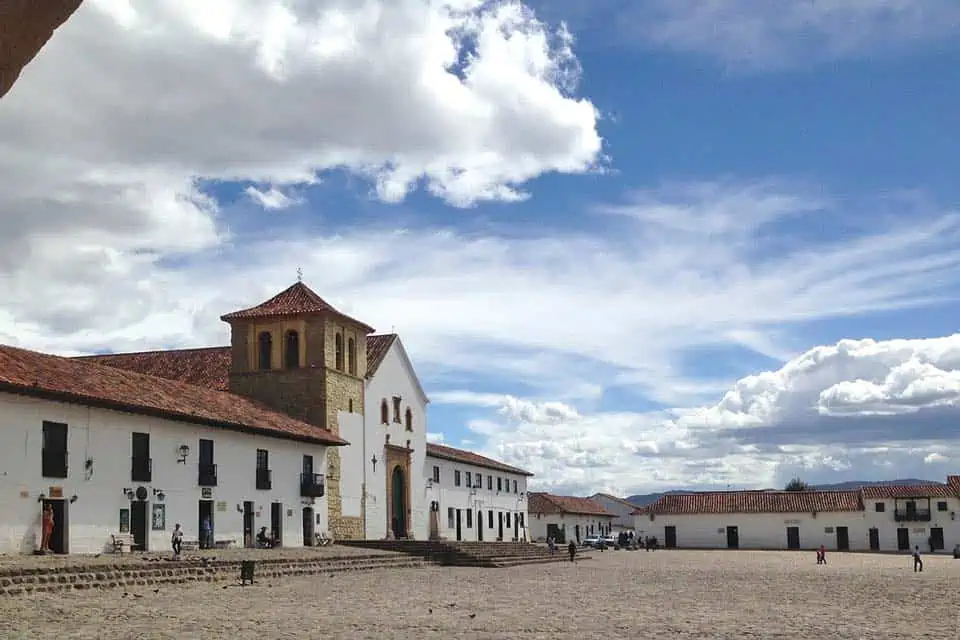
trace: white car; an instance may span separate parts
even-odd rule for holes
[[[594,548],[598,546],[601,539],[601,536],[590,536],[582,541],[582,546],[586,547],[590,547]]]

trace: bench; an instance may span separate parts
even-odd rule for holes
[[[113,553],[128,553],[134,549],[134,539],[132,534],[126,533],[116,533],[111,535],[111,542]]]
[[[214,548],[219,549],[228,549],[236,544],[236,540],[231,538],[225,538],[221,539],[214,539]]]

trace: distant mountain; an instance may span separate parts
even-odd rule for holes
[[[851,481],[832,484],[814,485],[811,489],[832,491],[855,490],[865,486],[911,485],[938,484],[933,481],[911,478],[901,479],[877,481]],[[697,490],[671,490],[666,492],[633,495],[624,499],[640,508],[653,503],[663,495],[693,493]]]

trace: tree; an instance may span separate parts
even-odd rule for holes
[[[805,491],[810,490],[810,486],[798,477],[795,477],[789,481],[785,488],[786,491]]]

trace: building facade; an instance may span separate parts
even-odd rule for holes
[[[593,499],[530,492],[528,504],[531,540],[541,542],[551,538],[560,543],[574,541],[579,545],[588,537],[596,535],[607,535],[612,533],[612,522],[616,516]]]
[[[214,540],[242,546],[264,526],[289,546],[300,545],[328,526],[323,474],[330,449],[345,443],[329,432],[226,393],[106,367],[4,346],[0,348],[0,438],[4,452],[0,499],[0,553],[30,553],[40,548],[42,510],[49,506],[55,515],[50,550],[61,553],[99,553],[111,548],[114,535],[127,534],[141,550],[168,550],[174,525],[180,523],[186,538],[199,539],[202,520],[209,519]]]
[[[430,516],[428,534],[430,538],[461,541],[528,541],[529,537],[527,529],[528,518],[527,479],[533,475],[528,472],[470,452],[437,444],[428,444],[423,480],[425,485]]]
[[[611,523],[612,533],[615,535],[621,532],[626,532],[633,531],[635,523],[633,513],[637,506],[624,499],[603,493],[597,493],[589,498],[601,505],[609,512],[615,514],[615,516]]]
[[[829,549],[861,551],[906,551],[918,546],[925,551],[952,550],[960,541],[960,523],[956,520],[960,505],[960,476],[951,476],[945,484],[867,486],[855,491],[733,491],[665,495],[647,507],[633,512],[638,535],[655,535],[663,546],[683,548],[814,549],[822,545]]]

